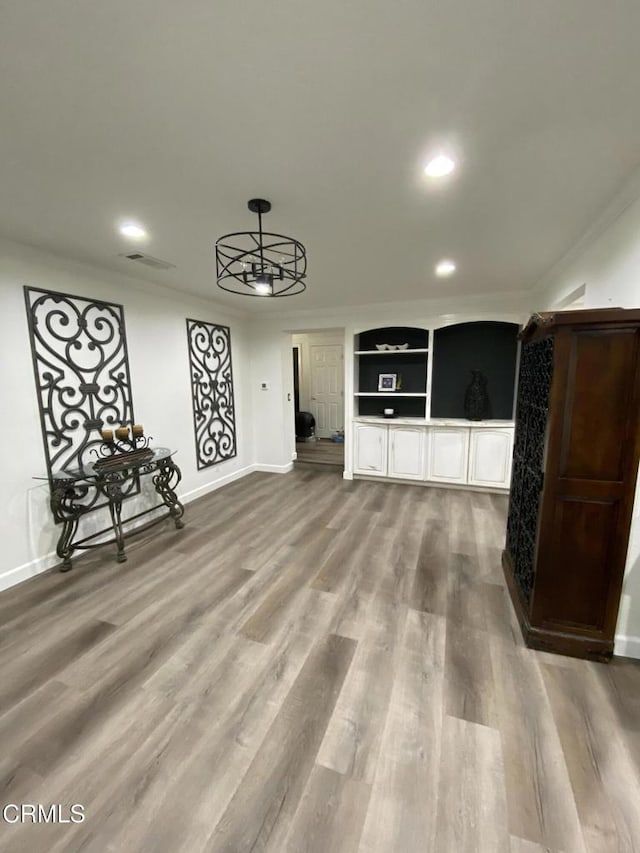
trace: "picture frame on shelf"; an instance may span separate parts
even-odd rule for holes
[[[379,374],[378,379],[378,392],[395,392],[397,383],[397,374]]]

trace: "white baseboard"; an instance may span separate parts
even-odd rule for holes
[[[0,592],[29,579],[55,566],[61,560],[54,551],[48,554],[33,560],[0,574]]]
[[[256,470],[255,465],[250,465],[223,476],[216,480],[212,481],[180,495],[181,502],[188,503],[233,481],[240,479]]]
[[[343,473],[343,479],[348,480],[352,480],[354,479],[353,472],[351,471],[344,470]]]
[[[273,465],[257,463],[252,466],[254,471],[270,473],[275,473],[282,474],[291,472],[294,466],[292,461],[284,465]]]
[[[29,579],[56,566],[61,560],[54,551],[0,574],[0,592]],[[181,502],[188,503],[227,484],[243,477],[257,470],[273,470],[280,474],[281,468],[274,466],[263,466],[249,465],[179,496]],[[146,521],[140,520],[136,526],[143,526]],[[290,468],[294,467],[292,462]]]
[[[636,659],[640,659],[640,637],[621,635],[616,635],[613,654]]]

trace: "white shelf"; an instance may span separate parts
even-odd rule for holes
[[[355,392],[353,396],[360,397],[405,397],[426,398],[426,393],[405,393],[401,391],[390,391],[388,392]]]
[[[428,348],[418,348],[416,349],[394,350],[375,350],[355,351],[353,355],[375,355],[377,356],[390,355],[394,356],[406,354],[422,354],[430,352]]]
[[[417,425],[427,427],[469,428],[473,430],[480,429],[513,429],[515,425],[514,420],[498,420],[470,421],[466,419],[443,418],[429,419],[417,417],[401,416],[390,418],[385,418],[381,416],[374,416],[357,415],[352,419],[356,422],[385,424],[390,426],[397,425]]]

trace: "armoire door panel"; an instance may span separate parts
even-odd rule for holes
[[[637,335],[634,330],[607,331],[592,330],[573,333],[567,380],[568,390],[566,413],[563,426],[560,477],[607,481],[622,481],[625,475],[624,466],[625,444],[632,400],[629,390],[633,385],[636,357]]]
[[[607,599],[612,573],[612,563],[615,559],[615,538],[619,506],[618,501],[599,502],[576,498],[558,497],[555,501],[552,528],[541,543],[534,604],[533,618],[537,624],[561,623],[566,629],[572,626],[582,629],[603,630],[605,617],[603,604]]]

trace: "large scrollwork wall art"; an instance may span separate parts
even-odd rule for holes
[[[28,287],[24,289],[47,470],[50,478],[56,472],[78,468],[93,460],[89,451],[102,443],[99,431],[104,426],[114,426],[134,422],[134,417],[123,308],[119,305]],[[137,492],[137,483],[132,483],[128,493]],[[97,491],[89,504],[95,504]]]
[[[197,465],[198,469],[206,468],[236,456],[236,436],[230,331],[228,327],[187,318],[187,328]]]

